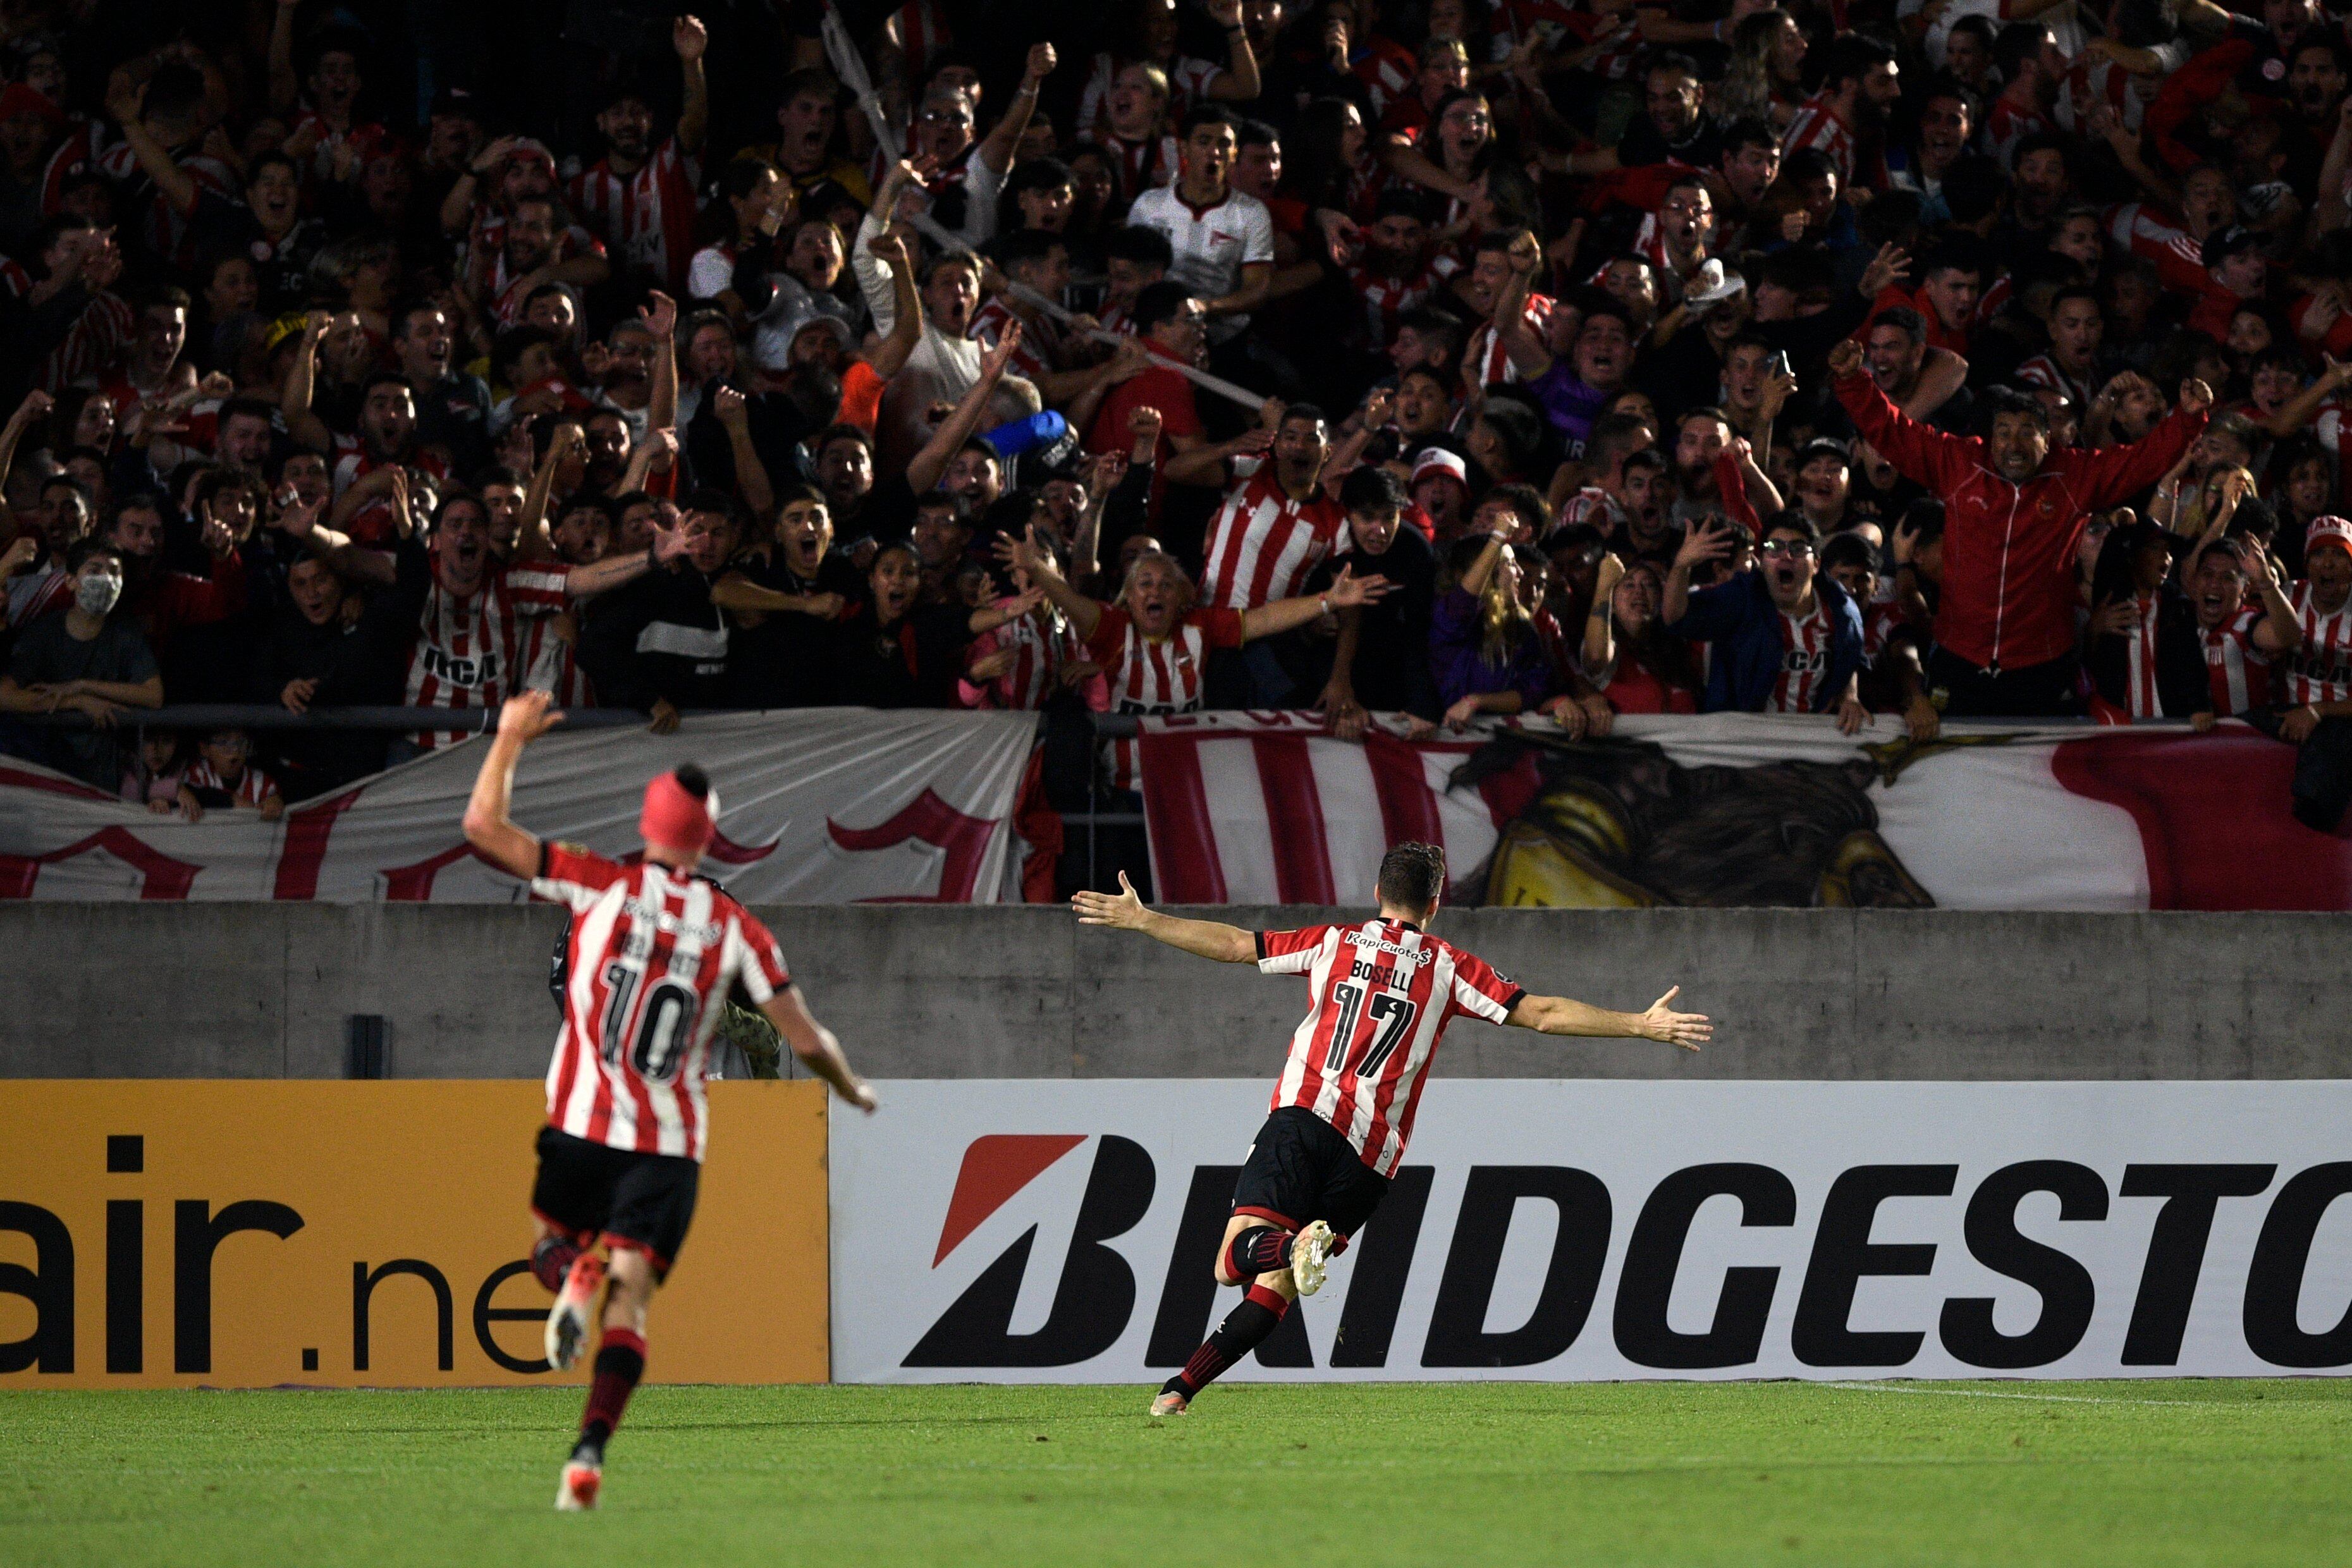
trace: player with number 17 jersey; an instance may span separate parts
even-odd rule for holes
[[[1177,919],[1145,907],[1123,873],[1119,896],[1082,890],[1072,900],[1081,922],[1138,931],[1195,955],[1307,977],[1310,1009],[1296,1029],[1268,1114],[1242,1166],[1213,1271],[1220,1284],[1246,1286],[1244,1298],[1153,1399],[1154,1416],[1182,1414],[1203,1387],[1266,1340],[1297,1298],[1320,1289],[1328,1263],[1375,1212],[1404,1153],[1429,1066],[1450,1022],[1462,1015],[1552,1035],[1640,1037],[1696,1049],[1712,1033],[1707,1018],[1670,1011],[1674,989],[1641,1014],[1612,1012],[1562,997],[1532,995],[1474,955],[1428,933],[1444,892],[1445,859],[1440,847],[1403,843],[1386,852],[1377,879],[1380,912],[1366,921],[1255,933],[1215,922]]]
[[[1402,1156],[1430,1062],[1452,1018],[1465,1014],[1499,1025],[1527,993],[1478,958],[1402,921],[1381,916],[1361,923],[1258,933],[1256,963],[1262,973],[1304,974],[1316,1005],[1294,1033],[1288,1059],[1268,1109],[1302,1108],[1333,1127],[1375,1173],[1389,1177]]]

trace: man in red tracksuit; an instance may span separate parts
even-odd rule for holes
[[[2155,483],[2204,428],[2213,395],[2200,380],[2183,383],[2178,409],[2137,445],[2102,449],[2050,448],[2046,411],[2031,396],[1995,397],[1990,439],[1954,437],[1902,416],[1879,390],[1864,366],[1861,346],[1848,340],[1829,353],[1834,391],[1864,437],[1903,474],[1945,500],[1947,518],[1930,679],[1949,716],[2065,716],[2078,711],[2076,550],[2090,514],[2123,503]]]

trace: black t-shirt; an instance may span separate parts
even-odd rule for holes
[[[1357,550],[1350,536],[1349,552],[1328,557],[1311,572],[1302,591],[1310,596],[1328,589],[1344,566],[1359,578],[1380,575],[1396,586],[1393,592],[1360,608],[1360,627],[1351,680],[1360,704],[1375,712],[1407,710],[1433,721],[1442,714],[1430,667],[1428,647],[1436,571],[1434,550],[1415,528],[1402,526],[1388,550],[1376,557]],[[1318,652],[1320,668],[1312,689],[1319,693],[1335,650],[1332,643],[1311,638],[1307,646]]]
[[[737,626],[730,647],[730,679],[737,706],[765,709],[818,705],[830,700],[835,683],[825,667],[837,641],[836,623],[797,611],[765,612],[757,625]],[[803,577],[791,566],[780,546],[765,554],[742,557],[730,569],[756,586],[784,595],[839,594],[845,600],[845,614],[862,598],[865,585],[855,567],[841,553],[827,552],[812,577]]]
[[[1633,116],[1617,147],[1620,164],[1629,169],[1678,161],[1704,170],[1717,167],[1722,153],[1722,129],[1709,117],[1702,113],[1689,132],[1680,141],[1671,140],[1661,132],[1646,112]]]
[[[864,604],[834,628],[833,703],[886,709],[952,706],[965,646],[970,642],[970,610],[960,604],[918,605],[894,626],[878,627],[872,606]]]
[[[68,630],[68,612],[45,615],[19,631],[11,654],[8,673],[18,686],[61,685],[80,679],[138,685],[155,678],[160,671],[145,637],[126,614],[104,621],[97,636],[84,642]],[[121,784],[117,729],[74,729],[55,731],[72,762],[72,771],[86,782],[110,794]]]

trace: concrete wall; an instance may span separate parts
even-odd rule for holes
[[[2352,918],[2312,914],[1971,914],[1810,910],[1462,910],[1441,929],[1528,986],[1633,1009],[1679,982],[1683,1004],[1720,1020],[1715,1047],[1696,1058],[1632,1041],[1565,1041],[1464,1022],[1447,1038],[1439,1072],[1465,1077],[1725,1077],[1735,1079],[2207,1079],[2352,1076],[2352,969],[2344,960]],[[95,905],[0,904],[0,952],[14,954],[8,1006],[0,1006],[0,1077],[342,1077],[345,1016],[375,1012],[391,1019],[392,1077],[540,1077],[556,1028],[545,968],[563,917],[556,909],[478,905]],[[1260,1077],[1276,1069],[1303,1006],[1302,983],[1195,960],[1139,938],[1081,928],[1058,908],[795,908],[762,910],[807,994],[868,1077]],[[1203,910],[1244,927],[1307,924],[1316,910]]]
[[[1698,1058],[1634,1042],[1556,1040],[1464,1022],[1450,1034],[1438,1070],[1453,1076],[1865,1079],[2352,1078],[2352,974],[2343,958],[2352,916],[2074,915],[1675,910],[1633,911],[1450,911],[1442,931],[1532,988],[1637,1009],[1671,984],[1721,1025],[1715,1047]],[[550,907],[75,904],[0,905],[0,951],[15,954],[8,1005],[0,1008],[0,1077],[340,1077],[348,1014],[389,1017],[393,1077],[539,1077],[555,1030],[544,974],[563,917]],[[795,907],[763,910],[818,1013],[836,1028],[861,1070],[873,1077],[1257,1077],[1274,1072],[1304,1004],[1300,982],[1197,961],[1141,939],[1079,927],[1058,908]],[[1316,910],[1200,910],[1246,927],[1305,924]]]

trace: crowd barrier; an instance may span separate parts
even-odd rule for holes
[[[2344,1373],[2352,1358],[2352,1163],[2340,1156],[2352,1082],[1620,1084],[1556,1079],[1435,1082],[1387,1199],[1312,1299],[1234,1377],[1244,1379],[2051,1378]],[[0,1388],[524,1385],[560,1380],[539,1358],[546,1294],[529,1276],[527,1198],[541,1095],[534,1084],[11,1083],[11,1139],[0,1146]],[[1263,1080],[884,1081],[877,1116],[842,1112],[808,1082],[714,1085],[710,1153],[693,1232],[657,1307],[656,1379],[686,1383],[1043,1381],[1153,1384],[1181,1363],[1232,1299],[1210,1276],[1237,1167],[1266,1106]]]

